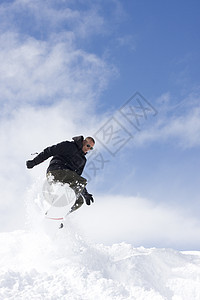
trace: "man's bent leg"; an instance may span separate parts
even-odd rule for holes
[[[80,176],[75,172],[70,170],[53,170],[49,172],[48,171],[47,178],[51,178],[49,177],[53,176],[53,181],[55,182],[59,182],[64,183],[62,184],[68,183],[69,185],[74,191],[76,195],[76,200],[74,204],[71,208],[70,212],[72,212],[76,210],[82,206],[84,202],[83,198],[81,194],[87,183],[87,180],[84,178]]]
[[[78,209],[83,205],[84,201],[82,195],[80,195],[72,207],[71,206],[70,213],[71,213]]]
[[[87,180],[84,178],[80,176],[75,172],[70,170],[53,170],[49,172],[48,171],[47,176],[48,180],[51,179],[55,182],[59,182],[64,183],[62,184],[68,183],[73,190],[77,193],[81,193],[87,183]],[[52,176],[53,178],[50,177]]]

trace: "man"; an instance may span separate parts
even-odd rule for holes
[[[68,183],[69,185],[74,191],[76,195],[76,200],[70,211],[72,212],[79,208],[83,205],[85,199],[87,205],[90,205],[94,200],[91,193],[90,195],[86,188],[87,180],[81,176],[87,160],[85,156],[88,152],[93,149],[95,142],[93,138],[91,137],[84,138],[83,136],[76,136],[78,137],[73,137],[73,141],[65,141],[55,145],[46,148],[32,160],[28,160],[26,163],[27,168],[30,169],[48,159],[48,158],[53,156],[50,162],[49,166],[47,170],[47,178],[53,177],[54,182]]]

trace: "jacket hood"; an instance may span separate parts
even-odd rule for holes
[[[84,137],[82,136],[77,136],[72,138],[77,146],[78,146],[79,149],[82,149],[83,145],[83,143]]]

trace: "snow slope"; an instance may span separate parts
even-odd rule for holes
[[[200,252],[180,252],[169,249],[155,249],[135,248],[128,244],[123,243],[110,246],[100,245],[94,245],[86,241],[75,228],[72,221],[69,220],[66,227],[51,234],[47,234],[44,230],[38,231],[17,231],[0,234],[0,299],[4,300],[9,299],[17,300],[20,299],[42,299],[57,300],[61,299],[74,300],[107,300],[105,299],[156,300],[166,299],[173,300],[200,300]]]
[[[91,243],[77,227],[75,218],[73,214],[67,217],[64,229],[58,229],[58,225],[55,221],[44,219],[42,195],[37,191],[42,189],[38,180],[28,192],[26,201],[27,223],[27,230],[19,231],[0,233],[0,300],[12,299],[17,300],[66,300],[126,300],[200,300],[200,252],[180,252],[169,249],[146,249],[142,247],[136,248],[129,244],[122,243],[109,246]]]

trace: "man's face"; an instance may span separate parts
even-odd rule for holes
[[[85,140],[83,141],[83,145],[82,149],[84,153],[86,153],[91,150],[93,149],[94,145],[94,143],[90,140]]]

